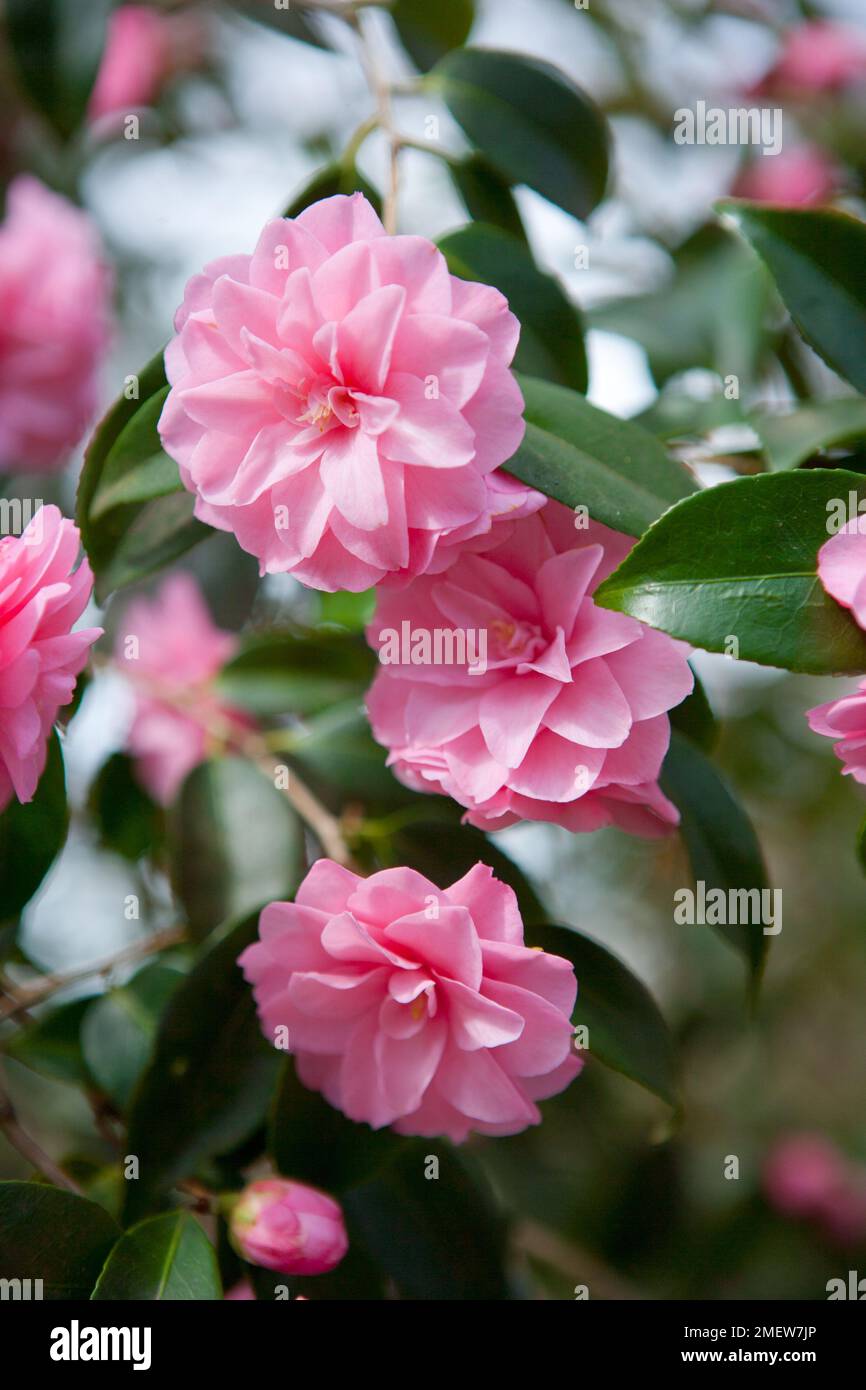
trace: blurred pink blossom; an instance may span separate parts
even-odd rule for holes
[[[88,111],[91,121],[153,105],[166,81],[173,73],[198,66],[204,55],[206,43],[201,16],[195,13],[170,14],[147,5],[130,4],[121,6],[110,16],[104,54],[90,100]]]
[[[127,744],[143,786],[159,804],[172,802],[187,774],[208,756],[209,749],[218,747],[223,738],[251,726],[251,720],[222,701],[214,687],[214,678],[236,650],[237,637],[216,627],[193,577],[185,573],[170,575],[153,598],[138,598],[128,606],[116,642],[116,660],[135,689],[135,710]]]
[[[338,1265],[346,1254],[349,1244],[341,1209],[338,1203],[327,1194],[300,1182],[281,1178],[255,1180],[244,1189],[231,1211],[230,1230],[232,1242],[242,1258],[253,1264],[281,1273],[295,1275],[315,1275],[328,1272]]]
[[[735,196],[759,202],[773,203],[782,206],[806,206],[822,204],[830,200],[841,185],[841,176],[834,163],[824,151],[816,146],[800,145],[769,157],[757,156],[740,173],[732,189]]]
[[[524,946],[522,921],[514,892],[480,862],[451,887],[441,890],[412,868],[386,869],[363,879],[327,859],[316,861],[291,903],[272,903],[261,915],[258,939],[238,959],[253,989],[264,1034],[273,1043],[285,1027],[301,1081],[352,1119],[377,1129],[391,1124],[402,1135],[447,1136],[459,1144],[472,1131],[495,1135],[514,1134],[542,1119],[535,1102],[563,1091],[583,1065],[574,1050],[570,1018],[576,995],[575,971],[567,960]]]
[[[866,35],[853,27],[831,21],[814,20],[802,23],[788,30],[783,39],[781,48],[774,64],[758,86],[758,93],[794,97],[839,90],[866,78]]]
[[[6,217],[0,229],[0,471],[30,471],[60,468],[94,416],[98,401],[99,373],[109,339],[111,279],[96,232],[87,215],[29,175],[19,175],[8,188]]]
[[[60,708],[71,701],[77,679],[87,660],[89,648],[101,633],[100,627],[71,631],[90,599],[93,580],[86,558],[74,569],[79,550],[79,534],[73,522],[64,518],[56,506],[46,506],[38,511],[19,537],[8,535],[0,538],[0,811],[15,795],[21,803],[31,801],[45,766],[47,742]]]
[[[784,1216],[811,1220],[830,1238],[840,1244],[855,1244],[866,1239],[866,1169],[849,1161],[831,1141],[816,1132],[788,1135],[775,1144],[766,1157],[763,1174],[764,1191],[770,1204]]]

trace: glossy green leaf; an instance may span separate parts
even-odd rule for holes
[[[759,842],[749,819],[718,771],[701,750],[675,730],[663,767],[660,781],[663,790],[679,809],[681,815],[680,830],[688,852],[695,880],[704,883],[706,892],[718,888],[728,895],[737,890],[767,889],[767,877]],[[759,919],[736,924],[718,924],[714,928],[745,956],[754,978],[760,975],[769,940]]]
[[[4,11],[6,39],[15,74],[25,94],[60,136],[67,139],[82,124],[104,50],[108,18],[115,0],[90,0],[83,6],[79,0],[5,0]]]
[[[0,921],[15,917],[36,892],[65,843],[69,817],[66,794],[64,766],[58,737],[55,732],[50,738],[46,765],[32,802],[22,805],[14,798],[0,817]]]
[[[402,44],[419,70],[426,71],[448,52],[466,43],[475,18],[474,0],[448,0],[444,3],[432,4],[427,0],[393,0],[390,11]]]
[[[609,414],[589,404],[581,395],[557,385],[527,377],[518,378],[526,403],[526,434],[519,449],[506,465],[507,471],[569,507],[585,506],[593,519],[632,535],[639,535],[669,507],[696,489],[687,470],[669,457],[657,439],[632,423]]]
[[[382,209],[381,199],[377,191],[352,164],[333,161],[317,172],[294,197],[282,215],[288,218],[297,217],[303,210],[319,200],[338,195],[348,195],[359,191],[364,195],[381,217]]]
[[[705,691],[699,680],[696,676],[694,687],[690,695],[670,712],[671,725],[704,750],[710,751],[715,744],[718,732],[714,716]]]
[[[532,928],[526,937],[527,944],[572,961],[578,981],[578,997],[572,1017],[575,1027],[585,1026],[588,1036],[587,1052],[605,1065],[627,1076],[673,1106],[677,1104],[676,1060],[672,1040],[665,1020],[648,990],[623,962],[594,939],[565,926],[547,925]]]
[[[839,508],[866,496],[866,479],[850,471],[823,469],[746,477],[705,490],[675,506],[650,529],[621,565],[594,593],[596,603],[624,612],[699,647],[770,665],[816,674],[861,673],[866,667],[866,638],[849,613],[826,594],[817,577],[817,552],[829,536],[828,523]]]
[[[866,223],[845,213],[827,209],[784,208],[725,199],[717,205],[718,210],[731,218],[768,267],[788,310],[804,337],[830,366],[860,390],[866,392]]]
[[[465,280],[494,285],[504,294],[522,327],[513,365],[516,370],[583,392],[587,385],[587,367],[581,316],[557,280],[537,267],[527,246],[507,233],[495,227],[474,223],[439,240],[439,244],[451,272]]]
[[[278,1054],[262,1037],[251,992],[236,961],[241,952],[257,936],[257,913],[208,942],[195,966],[174,993],[161,1019],[154,1055],[134,1095],[129,1115],[128,1152],[139,1158],[140,1177],[127,1183],[126,1218],[134,1221],[158,1206],[172,1183],[191,1174],[200,1162],[238,1146],[263,1122],[279,1068]]]
[[[136,778],[132,761],[125,753],[115,753],[107,760],[92,783],[88,801],[90,811],[98,828],[101,841],[105,847],[133,861],[152,853],[159,848],[164,837],[164,814],[143,789]]]
[[[431,81],[472,143],[509,184],[526,184],[577,218],[585,218],[602,199],[608,178],[609,140],[606,122],[595,104],[558,69],[539,59],[494,50],[465,48],[448,53],[431,72]]]
[[[487,162],[481,155],[474,153],[459,161],[449,161],[448,170],[472,220],[498,227],[526,243],[526,234],[514,196],[508,184]]]
[[[866,400],[851,397],[812,403],[783,415],[762,411],[754,411],[749,420],[761,439],[771,470],[780,471],[795,468],[820,452],[843,445],[866,441]]]
[[[81,1043],[81,1024],[94,999],[89,996],[54,1008],[14,1035],[5,1043],[4,1050],[10,1057],[39,1073],[77,1085],[92,1085],[93,1081],[86,1064]]]
[[[145,1219],[124,1233],[111,1251],[91,1296],[93,1300],[177,1301],[184,1300],[208,1301],[222,1298],[222,1288],[214,1249],[201,1227],[188,1211],[174,1211]]]
[[[373,677],[376,663],[374,655],[362,638],[320,632],[310,635],[275,633],[247,639],[236,656],[224,668],[219,678],[219,688],[227,700],[261,717],[301,716],[330,708],[336,703],[356,696],[360,703]]]
[[[287,799],[256,766],[243,758],[216,759],[200,765],[189,775],[170,814],[169,833],[172,883],[194,934],[200,937],[228,918],[238,917],[267,902],[291,896],[304,871],[303,827]]]
[[[402,1298],[426,1300],[502,1300],[510,1297],[505,1270],[505,1227],[483,1177],[468,1154],[459,1154],[443,1139],[425,1139],[407,1144],[382,1172],[344,1195],[345,1208],[378,1266],[393,1280]],[[438,1177],[433,1177],[430,1159],[438,1160]]]
[[[161,962],[157,962],[140,971],[124,986],[112,989],[89,1005],[80,1028],[81,1047],[86,1064],[101,1090],[107,1094],[121,1110],[125,1109],[132,1093],[150,1058],[157,1034],[160,1016],[172,994],[184,977],[182,971]]]
[[[105,1259],[121,1232],[116,1223],[102,1207],[78,1195],[43,1183],[7,1181],[0,1183],[0,1279],[42,1281],[42,1296],[47,1300],[88,1300]]]

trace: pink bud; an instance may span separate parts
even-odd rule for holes
[[[340,1263],[348,1250],[348,1240],[340,1205],[327,1194],[299,1182],[277,1178],[256,1180],[246,1187],[232,1210],[230,1221],[231,1240],[238,1252],[248,1262],[285,1274],[310,1275],[328,1272]]]

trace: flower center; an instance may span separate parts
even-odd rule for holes
[[[488,627],[490,650],[487,657],[499,662],[532,660],[545,647],[545,641],[540,629],[536,625],[512,619],[498,619],[491,622]]]
[[[297,417],[298,422],[317,426],[321,433],[338,423],[350,428],[356,428],[359,423],[359,413],[354,403],[349,388],[335,384],[328,378],[319,378],[309,389],[306,396],[306,409]]]

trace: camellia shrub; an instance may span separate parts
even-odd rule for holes
[[[682,1116],[681,1032],[580,903],[557,917],[526,831],[580,838],[595,832],[689,856],[679,920],[717,928],[706,951],[738,963],[741,995],[759,1015],[767,952],[787,949],[759,837],[713,754],[717,725],[694,663],[698,652],[814,676],[866,674],[866,226],[859,201],[831,207],[841,152],[827,153],[819,206],[812,186],[763,202],[761,155],[738,175],[752,199],[723,197],[679,248],[671,296],[624,297],[600,307],[593,325],[641,342],[660,394],[642,417],[626,420],[587,400],[586,320],[524,224],[522,188],[553,206],[578,239],[613,189],[611,125],[604,111],[558,66],[472,41],[473,3],[266,5],[238,5],[245,18],[314,48],[347,47],[371,77],[371,106],[358,130],[248,243],[200,263],[151,362],[122,372],[111,341],[108,255],[86,213],[28,172],[11,180],[0,238],[0,461],[8,477],[56,478],[87,431],[74,509],[60,488],[15,522],[10,490],[0,545],[0,1050],[0,1126],[15,1161],[0,1189],[0,1276],[41,1282],[46,1299],[534,1298],[562,1257],[506,1172],[514,1136],[544,1133],[609,1070],[641,1088],[662,1132]],[[48,63],[64,74],[56,5],[7,2],[4,27],[16,102],[57,151],[117,140],[194,69],[207,81],[209,46],[171,9],[124,5],[96,32],[89,75],[47,82]],[[113,956],[45,974],[20,928],[66,842],[96,843],[135,868],[137,891],[119,895],[124,941]],[[809,1137],[779,1147],[764,1186],[778,1209],[863,1238],[863,1193],[836,1151]],[[410,146],[423,147],[465,205],[464,225],[440,237],[405,231],[400,169]],[[866,681],[828,701],[803,701],[798,730],[834,739],[840,772],[866,783]],[[64,749],[96,690],[110,687],[128,712],[121,743],[67,799]],[[72,1086],[90,1132],[84,1153],[68,1153],[21,1116],[22,1074]],[[792,43],[765,80],[775,102],[816,86],[807,44]],[[828,101],[862,77],[856,47],[825,43]],[[742,432],[711,475],[686,445],[727,422]],[[714,330],[737,294],[750,299],[753,341],[741,352]],[[411,80],[389,77],[373,10],[384,10]],[[417,95],[439,110],[449,138],[417,134]],[[101,371],[118,386],[116,403],[93,424]],[[374,142],[385,159],[376,182],[359,169]],[[714,377],[711,397],[687,389],[694,368]],[[721,301],[700,298],[696,263]]]

